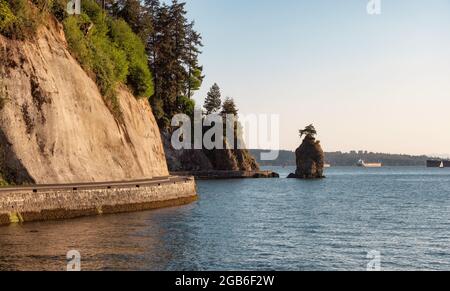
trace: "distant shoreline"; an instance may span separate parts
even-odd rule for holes
[[[424,155],[418,156],[399,154],[376,153],[364,151],[353,151],[348,153],[340,152],[325,152],[325,159],[326,163],[331,165],[331,167],[338,167],[343,166],[348,167],[357,166],[358,160],[363,160],[368,163],[382,163],[384,167],[395,166],[411,167],[420,166],[426,166],[428,160],[436,158]],[[294,151],[280,150],[278,158],[272,161],[261,161],[261,153],[266,153],[270,150],[250,150],[251,153],[255,158],[260,166],[296,166]]]

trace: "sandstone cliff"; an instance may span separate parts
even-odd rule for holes
[[[55,20],[51,20],[46,27],[41,27],[33,41],[13,41],[0,35],[0,177],[11,183],[47,183],[92,182],[146,178],[169,175],[159,131],[147,100],[136,100],[124,86],[118,92],[124,120],[117,121],[106,105],[95,83],[69,53],[62,26]]]

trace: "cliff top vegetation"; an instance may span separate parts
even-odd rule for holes
[[[150,97],[154,92],[152,76],[147,61],[147,56],[144,43],[132,30],[130,26],[122,19],[110,16],[93,0],[82,0],[82,15],[69,16],[66,12],[66,1],[60,0],[0,0],[0,33],[7,37],[19,40],[32,39],[37,32],[39,25],[44,24],[46,18],[51,14],[64,24],[65,35],[72,53],[88,73],[93,76],[106,102],[116,117],[120,117],[120,108],[116,93],[117,85],[126,84],[136,97]]]
[[[115,113],[120,113],[115,90],[119,83],[124,83],[131,89],[135,96],[149,98],[155,116],[161,129],[167,129],[173,116],[179,113],[193,115],[195,103],[191,98],[203,83],[203,69],[197,60],[202,46],[201,36],[194,28],[194,23],[188,19],[184,3],[174,0],[170,3],[153,0],[81,0],[81,15],[69,16],[66,11],[67,0],[0,0],[0,34],[17,40],[32,39],[40,25],[45,22],[46,17],[51,14],[64,24],[65,33],[72,53],[88,73],[93,76],[107,103]]]

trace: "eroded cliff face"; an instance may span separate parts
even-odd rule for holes
[[[34,40],[22,42],[8,39],[0,35],[0,176],[12,183],[55,183],[111,181],[137,179],[169,175],[159,130],[147,100],[137,100],[124,86],[118,92],[123,118],[122,122],[117,121],[106,105],[95,83],[80,66],[76,60],[70,55],[61,25],[54,20],[40,29]]]
[[[259,171],[260,169],[258,164],[254,158],[247,149],[221,149],[205,150],[207,149],[175,150],[171,144],[171,134],[166,131],[162,136],[168,165],[170,172],[193,172],[191,173],[210,171],[247,171],[245,172]]]

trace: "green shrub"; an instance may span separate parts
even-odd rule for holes
[[[128,73],[128,64],[125,53],[121,50],[112,42],[103,29],[104,25],[91,20],[90,16],[84,13],[79,16],[72,16],[67,18],[64,22],[64,26],[66,37],[72,53],[78,60],[85,70],[93,72],[95,75],[96,82],[100,90],[111,110],[117,117],[121,116],[119,103],[116,94],[116,88],[119,83],[125,83]],[[103,22],[99,16],[94,13],[92,16]]]
[[[35,35],[37,28],[47,14],[49,12],[53,13],[58,20],[62,21],[67,15],[66,9],[67,1],[65,0],[31,0],[32,5],[31,6],[28,0],[0,0],[0,33],[8,37],[21,40],[32,37]]]
[[[0,0],[0,33],[13,38],[22,39],[35,34],[37,27],[45,13],[52,12],[58,19],[63,21],[66,38],[72,53],[85,70],[95,75],[96,82],[102,94],[114,113],[120,114],[120,109],[115,90],[120,82],[128,85],[136,97],[148,97],[153,95],[153,85],[152,76],[148,67],[147,58],[144,45],[141,40],[123,20],[116,20],[107,15],[94,0],[82,0],[82,14],[77,16],[67,16],[66,8],[67,0],[31,0],[32,5],[26,0]]]
[[[41,16],[39,10],[34,9],[29,5],[28,0],[0,0],[0,33],[8,37],[22,40],[23,39],[34,36],[36,32],[39,21]]]
[[[92,53],[89,42],[80,29],[80,27],[83,23],[90,22],[88,16],[83,14],[79,17],[68,17],[64,22],[64,27],[66,38],[72,53],[75,56],[85,69],[92,69]]]
[[[125,53],[129,64],[129,74],[127,79],[127,83],[131,88],[135,96],[148,98],[149,96],[153,95],[153,87],[152,76],[148,67],[148,61],[144,45],[139,37],[135,34],[133,32],[129,25],[123,20],[113,20],[110,24],[110,32],[111,38],[115,45]]]
[[[148,97],[153,95],[153,85],[152,76],[148,67],[147,58],[144,45],[140,39],[132,30],[126,22],[122,20],[116,20],[104,14],[96,2],[92,0],[86,0],[82,2],[83,14],[76,17],[72,16],[67,18],[64,22],[65,33],[70,47],[73,54],[79,61],[84,68],[94,73],[96,77],[96,82],[107,102],[116,109],[111,108],[115,113],[119,107],[119,103],[115,92],[118,84],[123,83],[128,85],[136,97]]]
[[[92,38],[92,42],[94,46],[94,51],[102,55],[101,58],[104,58],[104,61],[107,61],[111,67],[111,72],[110,74],[111,78],[117,82],[125,83],[127,77],[129,73],[129,64],[125,52],[116,47],[116,45],[108,38],[94,35]],[[96,62],[95,56],[94,54],[94,62]]]
[[[97,1],[89,0],[84,0],[81,2],[82,6],[81,6],[83,13],[86,13],[91,19],[95,19],[96,23],[97,22],[101,21],[102,18],[104,18],[104,14],[101,8],[96,2]]]
[[[0,174],[0,187],[4,187],[9,185],[5,180],[4,181],[1,175],[1,172]]]
[[[17,20],[16,16],[13,13],[10,8],[8,3],[6,1],[0,0],[0,31],[2,34],[9,35],[13,32],[13,29],[16,24]]]
[[[89,16],[89,17],[95,25],[95,29],[97,34],[102,34],[105,38],[109,30],[108,23],[110,17],[105,14],[102,10],[100,6],[93,0],[84,0],[80,3],[82,4],[81,6],[82,12]]]
[[[52,3],[50,10],[51,13],[61,22],[68,16],[67,11],[67,0],[53,0]]]
[[[133,89],[133,94],[137,97],[148,98],[153,95],[154,91],[153,90],[152,76],[146,64],[138,62],[130,63],[130,73],[127,79],[127,84]]]
[[[115,45],[107,38],[101,35],[93,34],[90,38],[93,54],[93,69],[101,83],[100,87],[104,94],[106,94],[110,91],[114,91],[117,83],[121,82],[125,83],[126,78],[128,74],[128,63],[124,52],[115,47]]]
[[[194,115],[195,109],[195,101],[185,96],[180,96],[182,97],[179,97],[177,102],[179,105],[179,111],[191,117],[195,116]]]

